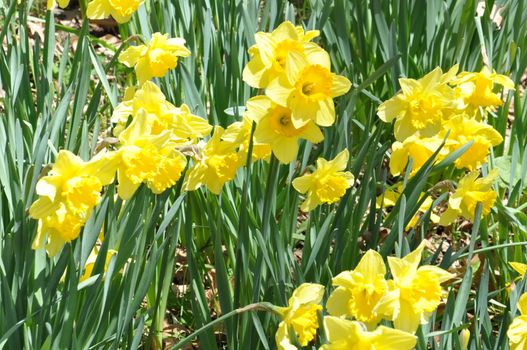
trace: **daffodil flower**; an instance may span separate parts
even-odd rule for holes
[[[456,276],[436,266],[426,265],[419,267],[419,265],[424,247],[424,240],[418,247],[418,248],[403,258],[388,257],[388,262],[393,279],[389,281],[389,290],[379,302],[375,311],[394,322],[395,328],[411,333],[415,333],[420,324],[426,324],[431,313],[439,306],[443,292],[441,283],[451,279]]]
[[[273,153],[281,163],[287,164],[296,159],[299,147],[298,143],[300,139],[305,139],[313,143],[318,143],[322,141],[324,137],[321,131],[313,121],[308,121],[308,123],[298,128],[293,125],[291,117],[291,110],[285,107],[278,105],[265,96],[256,96],[247,101],[247,107],[246,116],[257,123],[255,131],[254,138],[257,143],[269,144]]]
[[[377,323],[381,320],[382,316],[375,312],[375,308],[380,300],[388,289],[388,285],[385,279],[386,269],[384,262],[380,254],[372,250],[368,250],[361,259],[354,270],[342,272],[332,280],[332,284],[337,287],[330,296],[327,302],[326,306],[329,313],[334,316],[345,316],[352,317],[359,321],[364,322],[370,329],[375,327]]]
[[[317,313],[323,309],[320,303],[324,294],[324,286],[318,284],[306,283],[302,283],[293,293],[288,302],[288,307],[276,308],[282,319],[275,336],[276,343],[279,350],[294,350],[298,348],[291,342],[291,330],[295,333],[296,338],[301,346],[305,346],[314,339],[319,326]]]
[[[439,224],[443,226],[449,225],[457,218],[461,216],[473,221],[477,205],[480,201],[482,204],[482,216],[488,215],[497,198],[496,192],[492,189],[492,185],[499,174],[497,169],[493,169],[486,177],[478,178],[480,171],[473,171],[461,179],[455,192],[449,198],[447,210],[441,215]]]
[[[104,19],[110,16],[114,18],[119,23],[125,23],[129,21],[131,17],[145,0],[93,0],[88,3],[87,12],[87,17],[90,19]]]
[[[169,38],[168,34],[154,33],[150,42],[145,45],[131,46],[119,55],[119,61],[129,67],[135,67],[135,71],[140,85],[149,80],[155,77],[164,77],[168,71],[176,67],[178,62],[178,57],[188,57],[191,53],[185,46],[185,40],[182,38]]]
[[[329,343],[320,347],[320,350],[363,350],[367,349],[384,350],[409,350],[414,348],[417,340],[416,336],[403,331],[382,326],[377,327],[374,331],[367,331],[360,322],[348,320],[327,315],[324,319],[324,326]]]
[[[259,88],[266,88],[269,82],[285,72],[285,68],[287,55],[291,52],[295,52],[302,55],[309,51],[322,51],[322,49],[310,41],[319,35],[319,30],[314,30],[305,32],[301,26],[294,26],[291,22],[287,21],[282,23],[274,30],[271,33],[259,32],[255,34],[255,38],[256,44],[249,48],[249,52],[251,59],[245,67],[243,71],[243,80],[252,87]]]
[[[303,194],[307,193],[306,199],[301,206],[302,211],[307,212],[312,210],[319,205],[323,203],[331,204],[339,200],[345,194],[346,190],[352,186],[354,182],[354,176],[349,172],[344,172],[349,158],[349,152],[345,149],[337,155],[331,162],[319,157],[317,161],[317,168],[313,173],[304,175],[293,180],[293,187],[299,192]]]
[[[70,0],[47,0],[47,9],[49,10],[53,10],[57,5],[62,8],[66,8],[69,4]]]
[[[527,293],[524,293],[520,298],[517,305],[520,312],[520,316],[517,316],[511,323],[507,332],[507,335],[509,339],[509,346],[511,350],[522,350],[527,348]]]
[[[253,121],[245,114],[243,115],[242,121],[236,122],[229,125],[222,136],[222,140],[230,143],[239,144],[239,151],[242,158],[246,160],[251,138],[251,134]],[[268,160],[272,151],[271,147],[268,143],[258,142],[254,139],[252,151],[252,161],[263,159]]]
[[[83,272],[79,280],[79,282],[81,282],[91,277],[95,263],[99,254],[99,251],[97,247],[94,247],[89,256],[84,267]],[[117,254],[117,250],[109,249],[106,256],[103,271],[106,272],[110,262],[111,257],[116,254]]]

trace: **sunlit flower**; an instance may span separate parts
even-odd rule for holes
[[[135,71],[140,85],[154,77],[163,77],[171,69],[176,68],[178,61],[178,57],[188,57],[191,53],[185,46],[185,40],[181,38],[169,38],[168,34],[154,33],[149,43],[145,45],[131,46],[119,55],[119,61],[129,67],[135,67]]]
[[[409,137],[417,134],[423,137],[431,137],[439,132],[445,115],[449,110],[458,108],[458,103],[453,97],[453,91],[447,84],[457,72],[457,66],[453,66],[445,75],[439,67],[418,80],[405,78],[398,79],[401,86],[401,92],[390,99],[384,102],[379,106],[377,114],[381,120],[388,123],[395,119],[395,125],[394,132],[395,136],[398,141],[403,141]]]
[[[185,190],[190,191],[195,190],[204,184],[213,194],[219,194],[224,184],[234,178],[239,167],[243,165],[245,160],[240,155],[237,151],[239,144],[220,140],[225,130],[216,125],[212,138],[206,144],[199,155],[196,156],[195,163],[188,171],[184,186]]]
[[[321,126],[329,126],[335,123],[335,112],[333,98],[343,95],[351,89],[351,83],[346,77],[337,75],[331,72],[331,65],[329,55],[324,51],[313,51],[302,55],[296,52],[290,52],[286,59],[286,72],[270,81],[265,93],[274,102],[291,110],[291,120],[296,129],[312,121]]]
[[[47,0],[47,9],[49,10],[53,10],[57,5],[62,8],[66,8],[69,4],[70,0]]]
[[[265,96],[256,96],[247,101],[247,110],[245,115],[257,123],[254,136],[255,142],[269,144],[274,154],[281,163],[289,163],[296,159],[299,147],[298,143],[301,138],[305,139],[313,143],[321,142],[324,138],[322,133],[313,121],[309,121],[303,126],[296,128],[293,124],[291,118],[291,110],[276,104]]]
[[[453,82],[456,86],[457,92],[464,100],[467,105],[467,113],[472,114],[478,111],[480,107],[487,109],[493,110],[497,107],[501,106],[503,102],[499,96],[495,93],[493,91],[494,84],[498,84],[507,89],[514,89],[514,82],[507,76],[498,74],[494,71],[491,72],[486,66],[479,72],[461,72]]]
[[[125,23],[129,21],[131,17],[137,10],[145,0],[93,0],[88,3],[87,12],[87,17],[90,19],[104,19],[111,16],[119,23]]]
[[[389,164],[391,174],[395,176],[403,173],[406,169],[409,158],[410,156],[412,159],[412,169],[409,175],[413,176],[440,147],[444,140],[440,135],[424,138],[417,134],[406,138],[403,142],[395,141],[392,146],[392,151]],[[447,145],[440,150],[434,161],[437,162],[449,154],[449,150],[448,146],[449,142],[447,140]]]
[[[99,249],[96,247],[94,247],[89,256],[84,267],[84,271],[79,280],[81,282],[87,279],[92,276],[93,269],[97,260],[99,253]],[[117,250],[109,249],[105,259],[103,271],[106,272],[112,256],[117,254]]]
[[[255,34],[255,38],[256,44],[249,48],[249,52],[251,59],[244,68],[243,73],[243,80],[248,84],[256,88],[265,88],[271,80],[277,77],[285,71],[286,60],[287,56],[290,52],[295,52],[302,55],[306,52],[313,51],[322,51],[322,49],[310,41],[319,35],[319,30],[314,30],[305,32],[301,26],[294,26],[291,22],[287,21],[281,24],[274,30],[271,33],[259,32]]]
[[[509,262],[509,264],[520,276],[521,279],[527,272],[527,264],[516,262]]]
[[[120,134],[119,139],[122,145],[118,152],[121,156],[121,160],[118,171],[118,193],[121,198],[125,200],[131,198],[140,185],[144,182],[153,193],[158,194],[173,186],[179,179],[183,170],[186,165],[186,159],[179,151],[175,150],[174,143],[170,141],[171,135],[168,131],[166,131],[156,135],[152,134],[152,128],[147,119],[147,113],[141,110],[126,129]]]
[[[277,347],[280,350],[293,350],[298,348],[292,344],[290,332],[294,331],[299,344],[305,346],[314,339],[319,326],[317,313],[323,309],[320,303],[324,294],[324,286],[318,284],[304,283],[293,292],[287,307],[277,309],[282,318],[275,336]]]
[[[116,137],[124,130],[128,122],[129,117],[135,117],[142,110],[146,112],[148,120],[151,125],[151,133],[155,135],[168,130],[172,135],[171,139],[178,144],[196,143],[198,138],[206,137],[212,130],[212,126],[204,119],[198,116],[192,114],[188,106],[184,104],[179,107],[175,106],[166,100],[165,96],[158,87],[153,82],[147,81],[142,86],[138,91],[127,90],[125,94],[125,100],[118,105],[113,112],[111,121],[116,124],[113,132]]]
[[[66,150],[61,150],[58,155],[55,163],[47,176],[40,179],[36,186],[36,192],[40,197],[30,206],[29,213],[32,218],[39,219],[37,235],[32,245],[32,249],[46,248],[48,255],[53,256],[61,249],[64,244],[77,238],[82,227],[90,216],[95,206],[100,202],[102,187],[113,181],[118,161],[115,153],[100,153],[89,162],[85,162],[77,156]]]
[[[322,346],[319,350],[373,350],[377,349],[388,350],[408,350],[413,349],[416,344],[417,338],[413,335],[403,331],[382,326],[377,327],[374,331],[370,332],[366,330],[360,322],[348,320],[327,315],[324,319],[324,326],[329,343]]]
[[[419,264],[424,247],[424,240],[418,248],[403,258],[388,257],[388,262],[393,279],[393,281],[389,281],[389,287],[390,291],[380,300],[376,311],[381,314],[386,318],[393,320],[395,327],[406,332],[414,333],[420,325],[426,323],[431,313],[439,306],[443,292],[441,283],[451,279],[456,276],[436,266],[426,265],[419,267]]]
[[[313,173],[304,175],[293,180],[293,187],[299,192],[303,194],[307,193],[306,199],[301,206],[302,211],[307,212],[312,210],[319,205],[323,203],[331,204],[337,201],[345,194],[346,190],[352,186],[354,182],[354,176],[349,172],[344,172],[349,158],[349,154],[346,148],[330,161],[320,158],[317,161],[317,168]]]
[[[499,174],[497,169],[493,169],[487,176],[478,179],[479,171],[474,171],[464,177],[460,180],[456,190],[449,198],[447,210],[442,215],[439,224],[445,226],[450,224],[456,219],[461,216],[472,221],[473,221],[478,202],[482,202],[482,216],[488,215],[497,198],[496,192],[492,189],[492,185]]]
[[[222,140],[231,143],[240,144],[239,148],[240,156],[245,160],[247,157],[251,136],[252,125],[253,123],[251,119],[246,115],[244,115],[242,121],[230,124],[222,135]],[[271,146],[267,143],[263,143],[253,140],[252,151],[252,161],[263,159],[269,159],[271,152]]]
[[[521,315],[516,317],[512,322],[509,327],[507,333],[509,340],[509,346],[511,350],[523,350],[527,348],[527,293],[524,293],[520,298],[517,305]]]
[[[386,268],[381,255],[374,250],[368,250],[364,255],[354,270],[342,272],[332,280],[332,284],[337,287],[330,296],[327,302],[326,306],[329,313],[334,316],[348,316],[364,323],[371,329],[379,322],[382,316],[377,314],[374,309],[389,287],[384,277],[386,274]]]

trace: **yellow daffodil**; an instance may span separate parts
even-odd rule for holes
[[[84,270],[82,275],[81,276],[79,281],[81,282],[91,277],[99,252],[98,248],[94,247],[89,256],[84,267]],[[107,252],[103,270],[105,273],[107,269],[110,262],[111,257],[116,254],[118,254],[116,250],[109,249]]]
[[[493,91],[494,84],[498,84],[507,89],[514,89],[514,83],[510,78],[504,75],[498,74],[494,71],[491,72],[486,66],[479,72],[461,72],[453,82],[456,87],[458,93],[463,99],[467,106],[467,113],[472,114],[477,113],[480,107],[487,109],[493,110],[497,107],[501,106],[503,102],[499,96],[495,93]]]
[[[276,103],[291,110],[291,120],[294,127],[299,128],[312,121],[321,126],[332,126],[335,121],[335,112],[333,98],[345,94],[351,87],[351,83],[346,77],[337,75],[330,71],[331,67],[329,55],[324,51],[315,50],[302,55],[293,51],[288,54],[286,60],[286,69],[285,73],[271,80],[266,90],[266,95]]]
[[[527,348],[527,293],[524,293],[520,298],[517,305],[521,315],[516,317],[511,323],[507,332],[507,335],[509,339],[509,346],[511,350],[523,350]]]
[[[53,10],[57,5],[62,8],[66,8],[69,4],[70,0],[47,0],[47,9],[49,10]]]
[[[368,332],[360,322],[348,320],[327,315],[324,319],[324,326],[329,343],[322,346],[319,350],[401,350],[408,350],[413,349],[416,344],[417,338],[412,334],[403,331],[382,326],[377,327],[374,331]]]
[[[213,194],[219,194],[224,184],[234,178],[239,167],[243,166],[245,159],[236,151],[240,144],[224,141],[221,139],[224,132],[223,128],[216,126],[212,137],[203,148],[200,154],[196,157],[194,165],[188,171],[184,186],[187,191],[195,190],[204,184]]]
[[[93,0],[88,3],[87,12],[87,17],[90,19],[104,19],[111,16],[119,23],[125,23],[129,21],[131,17],[137,10],[145,0]]]
[[[383,260],[380,254],[372,250],[368,250],[361,259],[357,266],[354,270],[342,272],[332,280],[332,284],[337,287],[330,296],[327,302],[326,306],[329,313],[334,316],[348,316],[353,318],[366,324],[369,328],[373,328],[380,320],[383,316],[376,313],[374,309],[379,301],[384,295],[388,288],[387,282],[384,277],[386,274],[386,268]]]
[[[443,141],[443,137],[440,135],[424,138],[417,134],[406,138],[403,142],[395,141],[392,146],[392,151],[389,164],[391,174],[396,176],[402,173],[406,170],[407,164],[410,156],[412,159],[412,169],[410,173],[412,177],[439,148]],[[448,155],[449,151],[448,147],[443,147],[436,157],[435,162],[439,161],[443,158]]]
[[[228,142],[241,145],[239,147],[240,156],[245,160],[247,157],[251,135],[252,125],[252,121],[246,114],[241,121],[230,124],[222,135],[222,140]],[[260,143],[253,140],[252,156],[252,161],[263,159],[269,159],[271,152],[271,146],[267,143]]]
[[[401,86],[401,92],[392,98],[384,102],[379,106],[377,114],[381,120],[388,123],[395,119],[395,126],[394,133],[397,140],[402,141],[414,135],[418,134],[422,137],[431,137],[438,133],[441,129],[442,121],[449,110],[458,109],[458,104],[453,97],[453,91],[447,84],[457,72],[457,66],[453,66],[445,75],[439,67],[418,80],[405,78],[398,79]]]
[[[66,150],[61,150],[58,155],[55,163],[47,176],[40,179],[36,186],[36,192],[40,197],[30,206],[29,213],[32,218],[39,220],[37,234],[32,246],[33,249],[46,248],[49,256],[53,256],[61,249],[64,244],[77,238],[82,227],[90,216],[93,209],[100,201],[102,187],[113,181],[118,162],[116,153],[100,153],[89,162],[85,162],[77,156]]]
[[[278,105],[265,96],[256,96],[247,101],[247,110],[245,115],[257,123],[254,136],[255,142],[269,144],[273,153],[281,163],[289,163],[296,159],[299,147],[298,143],[301,138],[305,139],[313,143],[321,142],[324,138],[322,133],[313,121],[309,121],[304,125],[298,128],[293,125],[291,118],[291,110],[285,107]]]
[[[380,300],[376,311],[385,317],[393,320],[395,327],[406,332],[414,333],[421,324],[425,324],[430,314],[439,306],[443,292],[441,283],[451,279],[456,276],[436,266],[427,265],[419,267],[419,265],[424,247],[424,240],[418,248],[403,258],[388,257],[388,262],[393,279],[389,283],[389,287],[390,291]]]
[[[249,52],[251,59],[244,68],[243,73],[243,80],[252,87],[259,88],[265,88],[271,80],[277,77],[285,71],[286,60],[288,53],[293,52],[301,54],[310,51],[322,51],[322,49],[310,41],[319,35],[319,30],[307,31],[306,33],[301,26],[294,26],[291,22],[287,21],[281,24],[274,30],[271,33],[259,32],[255,34],[255,38],[256,44],[249,48]]]
[[[488,215],[497,198],[496,192],[492,189],[492,185],[499,174],[497,169],[493,169],[487,176],[478,179],[479,171],[473,171],[460,180],[456,190],[449,198],[447,210],[442,215],[439,224],[445,226],[450,224],[457,218],[461,216],[472,221],[474,220],[475,211],[478,202],[482,202],[482,216]]]
[[[401,188],[401,184],[394,189],[387,190],[384,194],[377,197],[376,206],[378,208],[380,208],[382,203],[384,208],[389,208],[395,206],[400,196]],[[420,217],[426,213],[433,204],[433,200],[430,196],[426,197],[426,198],[418,209],[416,214],[412,218],[405,228],[406,231],[414,227],[417,223]],[[439,216],[432,211],[430,215],[430,219],[433,223],[437,224],[439,221]],[[381,201],[384,199],[383,203]]]
[[[156,77],[163,77],[171,69],[176,68],[178,61],[178,57],[188,57],[191,53],[185,46],[185,40],[181,38],[169,38],[168,34],[154,33],[151,40],[148,44],[129,47],[119,55],[119,61],[129,67],[135,67],[135,71],[140,85],[146,81]]]
[[[486,160],[491,148],[500,144],[503,140],[502,136],[491,126],[479,121],[467,117],[463,115],[458,115],[447,121],[443,126],[445,131],[449,131],[449,149],[454,150],[472,141],[473,143],[467,151],[454,161],[457,169],[465,168],[471,171],[480,167]]]
[[[324,294],[324,286],[318,284],[304,283],[293,292],[287,307],[278,308],[278,312],[282,318],[275,336],[276,343],[278,350],[294,350],[298,348],[292,344],[290,332],[293,331],[300,345],[305,346],[314,339],[319,326],[317,313],[323,309],[320,303]]]
[[[179,107],[175,106],[166,100],[165,96],[158,87],[153,82],[147,81],[142,85],[141,89],[134,91],[128,90],[125,96],[125,100],[118,105],[113,112],[111,121],[117,124],[113,131],[114,135],[118,137],[121,132],[125,129],[129,116],[134,117],[142,110],[146,112],[148,120],[151,125],[151,133],[155,135],[168,130],[172,135],[171,139],[178,144],[187,144],[196,143],[198,138],[206,137],[212,130],[212,126],[204,119],[198,116],[192,114],[188,106],[184,104]]]
[[[527,264],[516,262],[509,262],[509,264],[520,276],[518,277],[522,278],[527,272]]]
[[[119,139],[122,145],[119,151],[122,159],[118,170],[118,193],[121,198],[125,200],[131,198],[141,183],[146,183],[147,187],[152,190],[153,193],[158,194],[173,186],[179,179],[183,170],[186,165],[186,159],[179,151],[175,150],[175,144],[170,141],[171,134],[167,131],[153,136],[151,125],[147,119],[147,114],[144,110],[140,110],[138,114],[132,121],[128,127],[120,134]]]
[[[302,211],[307,212],[312,210],[319,205],[323,203],[331,204],[339,200],[345,194],[346,190],[352,186],[354,182],[354,176],[349,172],[344,172],[348,162],[349,154],[346,149],[337,155],[331,162],[319,157],[317,161],[317,168],[313,173],[304,175],[293,180],[293,187],[299,192],[303,194],[307,193],[306,199],[301,206]]]

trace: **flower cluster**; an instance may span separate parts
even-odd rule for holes
[[[511,90],[514,86],[511,79],[485,68],[480,73],[468,72],[458,73],[457,64],[444,74],[439,67],[418,80],[403,78],[399,79],[402,91],[380,105],[377,114],[383,122],[394,122],[394,133],[396,140],[393,144],[389,165],[391,174],[396,176],[405,172],[411,159],[410,177],[414,175],[435,152],[435,162],[441,161],[464,145],[468,148],[454,161],[455,168],[471,172],[460,181],[457,190],[450,198],[448,210],[437,221],[442,225],[448,225],[460,216],[473,220],[477,202],[483,202],[483,215],[488,214],[496,198],[496,193],[490,187],[497,174],[493,171],[486,177],[478,179],[479,170],[486,162],[492,148],[504,142],[501,134],[484,121],[489,113],[503,104],[502,100],[493,90],[495,83]],[[427,202],[425,211],[431,206]]]
[[[327,300],[326,308],[329,315],[324,317],[324,326],[328,340],[327,344],[322,345],[321,349],[348,349],[377,348],[381,345],[387,349],[412,349],[416,343],[415,333],[420,324],[426,324],[429,317],[440,305],[444,291],[441,284],[456,276],[436,266],[428,265],[419,266],[424,248],[424,241],[413,251],[403,258],[387,257],[392,279],[386,280],[387,269],[380,254],[372,250],[366,252],[354,270],[342,272],[333,279],[332,284],[336,287]],[[279,349],[296,349],[295,340],[298,345],[303,346],[314,340],[319,326],[317,314],[322,312],[321,302],[324,292],[324,286],[306,283],[297,288],[290,299],[288,307],[279,309],[279,314],[282,319],[276,334],[276,342]],[[393,329],[379,324],[381,320],[393,321]]]

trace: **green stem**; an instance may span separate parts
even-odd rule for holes
[[[517,242],[513,243],[510,243],[498,245],[491,246],[473,250],[472,254],[483,253],[481,252],[491,251],[497,249],[512,247],[517,246],[527,245],[527,242]],[[458,259],[465,257],[470,255],[470,252],[466,252],[468,253],[463,253],[459,255]]]
[[[264,311],[278,313],[277,308],[273,305],[269,303],[265,302],[257,303],[250,304],[244,307],[233,310],[210,322],[194,332],[173,346],[172,349],[181,349],[185,345],[189,343],[199,335],[204,332],[211,328],[217,324],[222,322],[234,316],[245,312]]]

